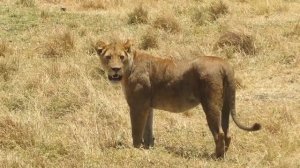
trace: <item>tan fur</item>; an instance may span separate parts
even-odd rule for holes
[[[108,78],[114,82],[121,82],[130,109],[133,143],[134,147],[140,147],[143,143],[146,148],[154,145],[152,125],[153,121],[153,109],[159,109],[174,112],[183,112],[200,104],[201,103],[207,119],[208,125],[215,141],[216,148],[215,152],[217,157],[223,157],[229,146],[231,139],[229,133],[229,115],[231,114],[234,121],[240,128],[249,131],[260,130],[260,124],[255,123],[252,127],[247,127],[239,123],[235,114],[235,90],[234,73],[232,68],[227,62],[222,59],[217,57],[201,56],[195,59],[187,61],[179,61],[159,58],[137,51],[131,51],[131,41],[125,43],[116,42],[109,44],[102,42],[97,42],[96,49],[103,65],[108,73]]]

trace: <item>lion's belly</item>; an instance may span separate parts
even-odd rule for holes
[[[184,92],[184,90],[175,92],[173,91],[169,91],[166,89],[167,90],[162,90],[162,91],[158,93],[154,93],[153,97],[152,98],[152,107],[158,109],[173,112],[183,112],[196,106],[201,102],[195,97],[193,93]]]

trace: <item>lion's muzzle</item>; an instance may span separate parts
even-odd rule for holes
[[[121,68],[113,67],[112,66],[110,73],[108,75],[108,79],[113,82],[118,82],[122,80],[122,70]]]
[[[116,74],[112,75],[108,75],[108,78],[110,81],[117,82],[122,80],[122,75]]]

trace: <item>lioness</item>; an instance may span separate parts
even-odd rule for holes
[[[237,120],[235,110],[235,89],[234,72],[231,66],[221,58],[209,56],[199,56],[198,58],[188,61],[179,61],[159,58],[137,51],[132,51],[132,45],[129,40],[124,43],[120,42],[115,42],[108,44],[101,41],[96,43],[95,48],[103,66],[107,72],[109,80],[113,82],[120,82],[123,88],[128,105],[129,105],[132,130],[133,145],[138,148],[143,144],[145,148],[153,147],[154,142],[152,126],[153,122],[153,108],[179,113],[195,107],[201,103],[206,116],[209,128],[213,136],[216,145],[215,152],[216,157],[223,157],[229,146],[231,139],[229,132],[229,115],[231,114],[233,120],[239,128],[248,131],[255,131],[261,128],[260,124],[256,123],[251,127],[247,127],[243,125]]]

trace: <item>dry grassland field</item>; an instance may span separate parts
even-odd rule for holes
[[[300,44],[300,0],[294,0],[146,0],[142,1],[134,0],[0,0],[0,167],[117,167],[222,167],[226,168],[241,167],[258,168],[265,167],[296,168],[300,167]],[[231,120],[230,128],[232,137],[231,145],[224,160],[217,160],[212,157],[215,146],[201,106],[185,112],[177,114],[155,110],[154,123],[155,147],[149,150],[133,148],[132,143],[129,110],[120,85],[111,85],[94,50],[94,43],[100,39],[108,42],[114,39],[125,40],[129,38],[134,41],[134,48],[163,58],[182,59],[191,58],[197,55],[215,55],[228,60],[235,70],[237,91],[236,106],[239,120],[248,125],[257,122],[261,123],[262,129],[253,133],[240,130]]]

